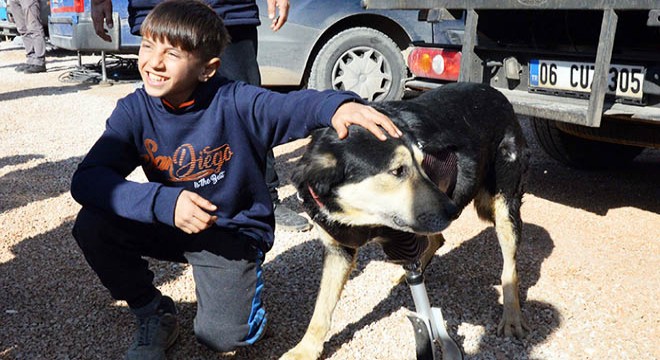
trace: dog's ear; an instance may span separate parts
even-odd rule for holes
[[[344,173],[343,166],[339,159],[331,152],[322,152],[312,147],[307,151],[303,157],[298,163],[292,176],[292,180],[299,190],[303,190],[310,186],[321,197],[328,195],[337,184],[341,183],[344,178]]]

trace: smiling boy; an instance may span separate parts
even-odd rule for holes
[[[307,90],[282,94],[215,76],[220,64],[219,55],[229,40],[221,19],[206,4],[193,0],[171,0],[159,4],[148,16],[143,25],[138,65],[144,86],[121,100],[107,121],[105,130],[73,175],[71,193],[82,206],[73,229],[73,234],[89,264],[115,299],[125,300],[137,319],[135,339],[127,354],[127,359],[163,359],[167,348],[173,344],[178,334],[175,303],[155,287],[146,257],[191,264],[196,287],[197,313],[194,322],[195,335],[200,342],[217,351],[227,351],[256,342],[264,333],[266,313],[261,300],[263,285],[261,264],[273,241],[274,225],[273,209],[263,172],[266,152],[274,146],[307,136],[314,128],[334,126],[340,138],[346,137],[351,124],[363,125],[382,140],[386,139],[383,129],[396,138],[401,134],[388,118],[362,103],[356,94],[345,92]],[[127,176],[139,165],[144,171],[149,182],[138,183],[127,180]]]

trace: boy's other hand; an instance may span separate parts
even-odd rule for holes
[[[348,102],[341,105],[336,111],[331,120],[333,128],[337,131],[340,139],[344,139],[348,134],[348,126],[353,124],[362,126],[371,132],[380,140],[384,141],[388,138],[383,132],[383,128],[391,136],[397,138],[403,134],[388,117],[369,106],[353,102]]]
[[[104,23],[107,24],[108,28],[112,29],[114,25],[113,21],[112,14],[113,7],[112,0],[91,0],[91,16],[95,33],[105,41],[111,42],[111,37],[107,33],[104,27]]]
[[[208,213],[208,211],[214,211],[218,208],[206,199],[195,193],[190,191],[184,190],[179,196],[175,206],[174,221],[174,225],[181,230],[189,234],[198,233],[212,226],[218,217]]]
[[[267,0],[268,12],[268,16],[271,21],[271,26],[272,31],[278,31],[284,24],[287,21],[290,4],[289,5],[289,0]]]

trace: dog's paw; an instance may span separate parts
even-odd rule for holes
[[[498,336],[514,337],[521,339],[525,337],[530,330],[529,326],[525,322],[520,313],[516,315],[506,316],[506,313],[498,326],[497,332]]]
[[[280,360],[315,360],[319,358],[321,354],[322,348],[318,349],[302,342],[297,345],[297,346],[290,350],[281,357]]]

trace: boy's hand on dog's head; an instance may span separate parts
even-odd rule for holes
[[[340,139],[344,139],[348,134],[348,127],[353,124],[361,126],[373,133],[377,138],[383,141],[387,140],[387,136],[383,133],[383,128],[391,136],[397,138],[403,134],[388,117],[369,106],[353,102],[348,102],[339,106],[336,111],[331,120],[333,128],[336,130]]]
[[[189,234],[198,233],[212,226],[218,217],[207,213],[210,211],[214,211],[218,208],[206,199],[195,193],[190,191],[184,190],[179,196],[175,205],[174,220],[174,225],[181,230]]]

